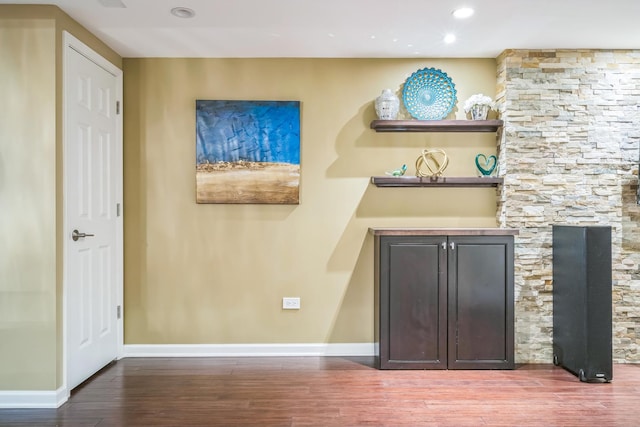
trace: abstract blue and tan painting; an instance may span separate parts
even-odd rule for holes
[[[241,101],[219,100],[196,100],[196,203],[299,204],[300,153],[300,101]]]

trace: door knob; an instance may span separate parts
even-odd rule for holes
[[[77,241],[80,238],[88,237],[92,237],[95,235],[93,234],[80,233],[77,229],[74,229],[72,232],[72,237],[73,241]]]

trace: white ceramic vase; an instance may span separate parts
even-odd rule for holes
[[[389,89],[384,89],[381,94],[375,101],[375,108],[377,116],[381,120],[396,120],[399,110],[399,98]]]

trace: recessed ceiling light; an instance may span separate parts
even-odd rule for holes
[[[471,17],[474,13],[474,10],[471,8],[465,7],[454,10],[452,13],[454,17],[459,19],[463,19]]]
[[[456,41],[456,37],[455,35],[450,33],[451,34],[446,34],[443,40],[445,44],[450,44]]]
[[[191,18],[195,16],[195,14],[194,10],[184,7],[176,7],[171,9],[171,14],[177,17],[182,18]]]

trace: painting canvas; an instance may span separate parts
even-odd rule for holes
[[[221,100],[197,100],[196,106],[196,203],[299,204],[300,153],[300,101],[243,101]]]

